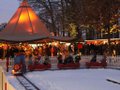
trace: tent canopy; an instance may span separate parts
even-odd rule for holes
[[[14,42],[22,42],[39,41],[37,42],[42,41],[42,42],[46,41],[54,41],[52,40],[67,42],[74,40],[74,38],[68,37],[55,36],[51,36],[49,31],[48,31],[46,26],[36,14],[32,9],[27,2],[27,0],[23,0],[23,2],[22,2],[17,10],[10,20],[5,28],[5,29],[0,32],[0,39],[1,41]]]
[[[29,5],[26,0],[22,0],[24,1],[22,2],[17,10],[13,16],[10,20],[5,28],[5,29],[0,32],[0,40],[7,41],[21,42],[28,41],[38,40],[42,39],[47,38],[51,35],[50,34],[45,25],[35,13]]]

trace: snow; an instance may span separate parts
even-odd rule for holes
[[[75,69],[73,70],[59,70],[49,71],[51,70],[43,71],[35,71],[26,73],[25,76],[42,90],[120,90],[120,86],[119,84],[111,83],[113,82],[109,82],[105,79],[110,79],[120,81],[120,72],[119,70],[109,69]],[[16,90],[24,90],[19,84],[13,76],[8,75],[10,81],[13,86],[15,86]]]
[[[10,71],[5,73],[8,80],[11,85],[17,90],[25,90],[25,89],[16,78],[16,76],[14,76],[11,74],[11,70],[8,70]]]

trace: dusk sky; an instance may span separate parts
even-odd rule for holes
[[[15,12],[19,6],[19,1],[17,0],[0,0],[0,23],[8,22]]]

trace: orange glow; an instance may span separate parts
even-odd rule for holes
[[[28,17],[27,13],[23,13],[20,15],[19,22],[21,23],[27,21]]]
[[[11,23],[11,24],[16,22],[17,21],[17,17],[16,17],[12,19],[10,23]]]
[[[16,71],[12,70],[12,74],[15,74],[15,72]]]
[[[32,29],[28,27],[27,31],[30,33],[32,33]]]
[[[17,11],[10,21],[10,23],[14,23],[17,22],[17,21],[19,17],[20,11],[21,9],[19,7]]]
[[[14,70],[18,71],[20,69],[20,65],[16,64],[15,66],[14,64]]]
[[[31,9],[27,9],[29,10],[29,15],[30,19],[34,20],[38,19],[37,18],[34,12],[33,13]]]

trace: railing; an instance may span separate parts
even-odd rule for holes
[[[107,67],[113,67],[120,68],[120,56],[107,56]],[[86,62],[89,62],[91,60],[92,56],[81,56],[81,60],[80,63],[83,64]],[[97,60],[99,63],[102,59],[102,55],[97,55]]]
[[[0,68],[0,90],[16,90],[8,81],[6,78],[6,77],[2,68],[1,66]]]
[[[120,69],[120,56],[113,56],[115,57],[111,56],[107,56],[107,67],[119,67]],[[90,55],[86,56],[81,56],[80,65],[81,63],[80,67],[85,67],[85,63],[90,61],[92,57],[93,56]],[[57,65],[58,61],[56,56],[52,57],[49,57],[51,64],[51,69],[56,69],[57,67]],[[1,65],[4,69],[5,71],[6,69],[6,60],[2,60],[4,61],[0,61],[0,67]],[[9,68],[12,68],[14,63],[13,64],[13,59],[11,60],[9,60]],[[102,55],[97,55],[97,60],[99,63],[101,59],[102,61]],[[45,58],[46,57],[41,57],[40,63],[43,63]],[[30,60],[26,59],[26,65],[28,65],[28,61]],[[74,56],[73,57],[74,59]]]
[[[108,67],[113,67],[120,68],[120,56],[109,56],[108,55],[107,60]]]

